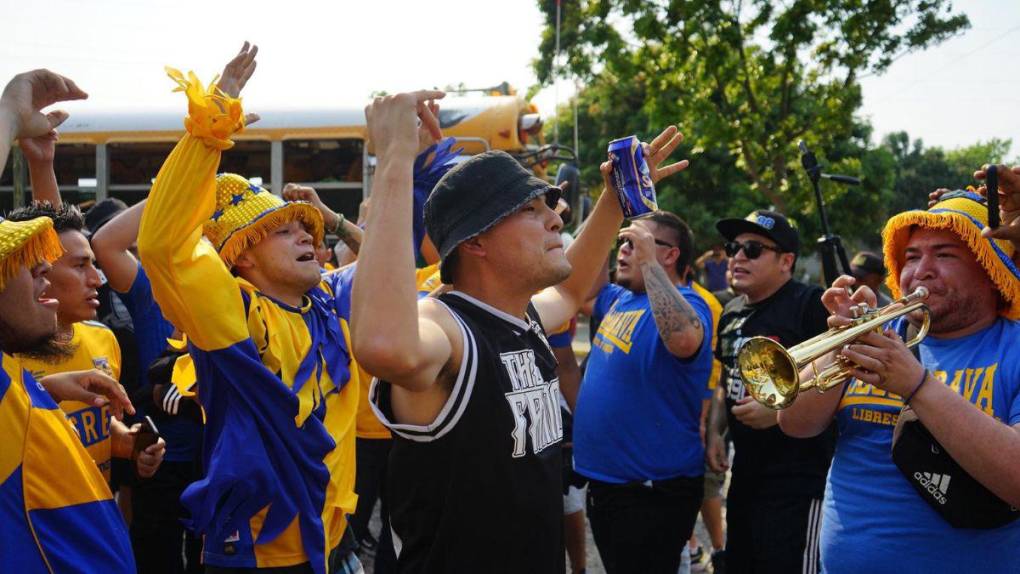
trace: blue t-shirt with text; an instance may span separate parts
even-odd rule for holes
[[[584,476],[611,483],[669,479],[678,476],[697,477],[704,473],[704,453],[699,432],[699,420],[703,399],[709,398],[708,384],[712,368],[712,322],[709,308],[702,298],[687,286],[677,287],[680,293],[696,312],[703,327],[703,343],[693,357],[683,360],[672,355],[661,340],[647,296],[610,283],[599,292],[591,318],[600,325],[594,337],[577,405],[574,427],[574,468]]]
[[[831,574],[858,572],[907,574],[917,572],[1020,572],[1020,520],[995,530],[954,529],[921,498],[893,462],[891,454],[893,431],[903,403],[900,397],[856,380],[849,382],[837,412],[838,439],[826,489],[821,540],[823,571]],[[938,339],[929,335],[920,345],[921,362],[939,380],[947,384],[982,411],[1011,426],[1020,422],[1020,323],[1000,318],[991,326],[975,334],[955,339]],[[902,320],[893,323],[894,328],[902,324]]]

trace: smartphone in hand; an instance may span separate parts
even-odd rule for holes
[[[157,442],[161,436],[156,426],[150,417],[146,415],[141,422],[141,427],[136,434],[134,446],[134,454],[133,458],[137,458],[138,454]]]

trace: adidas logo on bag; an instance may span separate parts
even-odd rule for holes
[[[948,490],[951,476],[947,474],[943,474],[924,472],[926,473],[915,472],[913,476],[927,491],[930,494],[942,505],[946,504],[947,500],[945,496]]]

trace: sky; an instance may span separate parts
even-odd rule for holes
[[[245,108],[254,111],[281,108],[363,105],[374,90],[396,91],[461,84],[471,87],[491,87],[505,80],[523,92],[536,81],[530,64],[536,56],[544,20],[534,0],[431,0],[314,1],[308,0],[217,2],[206,0],[48,0],[41,2],[0,0],[5,33],[0,43],[0,77],[43,66],[71,77],[91,95],[89,101],[65,105],[66,110],[145,108],[172,109],[184,103],[162,71],[164,65],[194,70],[204,79],[211,79],[245,39],[260,45],[259,68],[245,92]],[[972,29],[925,52],[903,56],[883,75],[863,79],[864,106],[860,113],[872,121],[877,135],[903,130],[928,144],[954,148],[994,137],[1014,139],[1011,157],[1020,157],[1020,4],[1014,0],[956,0],[955,8],[971,16]],[[547,87],[535,99],[545,114],[550,114],[557,101],[566,102],[573,82],[562,81],[558,90]]]

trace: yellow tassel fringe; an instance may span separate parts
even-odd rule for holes
[[[951,213],[943,213],[935,214],[924,211],[911,211],[894,216],[883,231],[884,254],[887,267],[890,271],[886,279],[886,283],[895,299],[900,297],[899,276],[901,269],[901,258],[906,246],[907,234],[913,225],[931,229],[949,230],[959,236],[968,246],[1009,305],[1002,313],[1007,319],[1020,320],[1020,279],[1009,270],[989,244],[989,240],[981,236],[981,230],[971,221],[962,215]],[[1011,250],[1007,247],[1003,247],[1003,242],[996,242],[1009,257]]]
[[[286,223],[297,220],[308,226],[313,237],[314,246],[320,244],[324,235],[323,224],[321,216],[317,210],[309,204],[297,203],[287,203],[276,210],[264,215],[242,228],[236,230],[228,237],[219,251],[221,258],[231,268],[240,254],[259,243],[274,229]]]
[[[44,261],[51,263],[56,260],[64,253],[58,237],[51,225],[29,238],[24,244],[0,260],[0,291],[5,289],[8,281],[12,279],[19,271],[23,267],[31,268]]]

